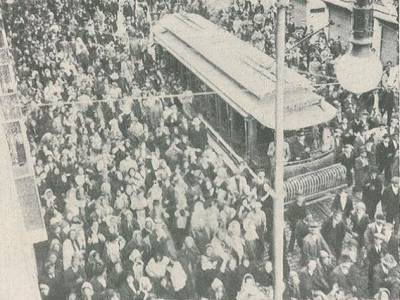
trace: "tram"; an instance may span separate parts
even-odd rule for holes
[[[275,90],[275,63],[274,59],[202,17],[194,14],[171,14],[163,17],[153,27],[154,41],[167,69],[175,72],[186,90],[190,90],[193,94],[192,109],[201,116],[207,126],[228,148],[245,161],[254,170],[265,170],[266,174],[273,174],[273,150],[275,117],[274,112]],[[289,68],[285,68],[286,87],[285,92],[284,122],[285,138],[289,151],[296,142],[300,133],[304,136],[308,146],[305,155],[296,156],[288,153],[285,165],[285,185],[288,201],[294,197],[297,191],[301,190],[309,196],[328,190],[334,190],[344,185],[345,179],[345,170],[341,165],[335,164],[335,147],[328,124],[336,115],[336,109],[313,91],[312,83],[306,78]]]

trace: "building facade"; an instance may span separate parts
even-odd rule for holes
[[[0,164],[0,192],[1,196],[0,219],[0,232],[2,239],[0,246],[0,299],[40,299],[37,283],[37,269],[34,251],[34,244],[48,239],[42,216],[32,160],[25,128],[25,119],[21,109],[16,81],[14,62],[8,45],[3,23],[0,19],[0,153],[1,157]]]
[[[308,26],[313,26],[315,31],[332,20],[333,25],[329,26],[326,31],[329,38],[337,39],[340,38],[344,45],[348,45],[350,39],[352,34],[352,10],[353,2],[345,0],[293,0],[293,10],[292,14],[296,23]],[[373,46],[384,65],[390,60],[394,66],[399,63],[399,25],[396,19],[396,13],[391,5],[377,0],[374,4],[374,29]]]

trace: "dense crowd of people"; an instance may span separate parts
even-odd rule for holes
[[[28,134],[49,238],[47,257],[39,268],[39,286],[43,299],[119,300],[160,299],[265,300],[273,298],[272,207],[274,195],[264,169],[254,178],[250,177],[243,162],[237,170],[230,170],[208,143],[207,131],[199,118],[184,112],[180,95],[186,90],[178,78],[168,70],[154,51],[150,23],[166,13],[185,11],[201,14],[268,54],[274,56],[275,10],[258,2],[238,1],[225,10],[214,11],[201,1],[149,1],[145,2],[92,0],[21,1],[5,7],[3,19],[16,64],[18,86],[26,105]],[[399,238],[398,117],[395,113],[397,93],[392,82],[391,71],[387,66],[380,90],[358,97],[343,91],[334,81],[333,59],[342,54],[346,47],[341,41],[327,40],[322,31],[287,53],[287,65],[302,72],[316,83],[318,92],[338,109],[337,117],[329,125],[333,132],[337,159],[346,167],[348,188],[340,191],[332,203],[332,216],[318,221],[305,204],[305,196],[300,191],[294,204],[290,205],[286,214],[289,231],[287,253],[298,253],[300,261],[290,265],[284,255],[285,299],[349,299],[354,298],[399,299],[400,293]],[[298,27],[288,16],[287,49],[314,30]],[[381,136],[376,130],[386,125],[385,135]],[[303,145],[299,152],[301,157],[308,147]]]

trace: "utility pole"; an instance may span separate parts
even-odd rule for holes
[[[284,144],[284,130],[283,125],[284,113],[283,109],[284,101],[284,91],[285,87],[284,70],[285,46],[286,10],[285,0],[277,2],[277,16],[276,39],[276,91],[275,114],[275,157],[276,163],[275,168],[275,179],[274,186],[276,195],[273,206],[273,235],[274,281],[274,300],[282,300],[284,287],[283,279],[284,231]]]

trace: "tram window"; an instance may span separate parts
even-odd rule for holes
[[[245,154],[246,146],[246,139],[245,124],[245,120],[243,116],[239,114],[236,110],[230,108],[231,113],[232,117],[231,122],[231,126],[232,130],[231,135],[232,144],[235,150],[239,155],[243,155]]]
[[[2,32],[1,31],[0,38],[0,48],[1,48],[5,47],[4,36]]]
[[[230,138],[230,120],[229,111],[230,107],[226,104],[226,102],[221,99],[218,99],[218,105],[220,109],[219,122],[219,128],[220,133],[224,135],[226,138]]]
[[[11,89],[12,92],[12,86],[10,70],[8,65],[6,65],[1,67],[0,68],[0,79],[1,91],[4,93],[9,93]]]
[[[217,101],[216,96],[211,94],[212,95],[206,95],[208,104],[207,106],[208,110],[207,115],[209,119],[209,120],[213,125],[214,128],[217,129],[216,127],[217,123]]]
[[[273,130],[260,124],[261,123],[257,123],[257,145],[259,145],[260,150],[261,150],[266,153],[268,148],[269,143],[273,141],[274,139],[274,134]]]

